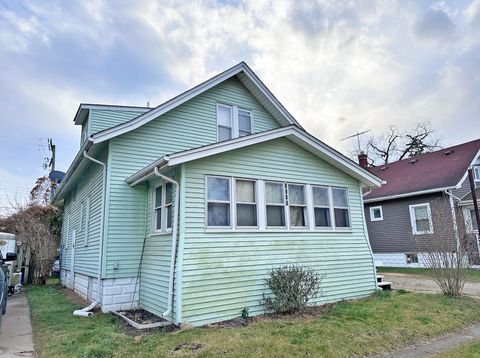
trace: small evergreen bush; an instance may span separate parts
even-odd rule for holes
[[[268,311],[283,314],[288,314],[304,310],[313,299],[321,295],[321,285],[324,275],[319,275],[314,269],[297,265],[292,265],[275,268],[270,272],[268,277],[264,280],[265,285],[270,289],[273,295],[269,297],[263,296],[261,303]]]

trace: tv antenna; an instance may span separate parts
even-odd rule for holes
[[[364,130],[366,131],[358,132],[357,130],[356,134],[351,135],[346,137],[340,140],[343,141],[352,138],[357,138],[358,150],[359,154],[361,151],[360,140],[360,136],[371,131],[372,130]]]

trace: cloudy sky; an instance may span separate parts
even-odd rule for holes
[[[6,206],[7,198],[24,194],[43,173],[42,162],[47,153],[46,140],[52,137],[57,146],[57,168],[66,169],[79,148],[79,130],[72,121],[79,104],[83,102],[135,105],[156,105],[242,60],[246,61],[304,127],[325,142],[347,153],[353,143],[340,142],[341,138],[360,130],[384,131],[391,123],[405,129],[417,122],[431,121],[447,146],[480,137],[480,1],[345,1],[294,2],[280,0],[216,1],[8,1],[0,0],[0,207]]]

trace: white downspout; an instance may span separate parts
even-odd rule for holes
[[[106,187],[107,173],[107,165],[104,163],[88,155],[86,149],[83,153],[84,157],[102,166],[103,172],[102,195],[101,210],[100,233],[99,254],[98,261],[97,294],[96,301],[91,304],[93,305],[94,303],[98,303],[101,291],[101,284],[102,262],[103,254],[104,234],[105,204]]]
[[[164,175],[159,172],[158,167],[155,167],[154,170],[155,175],[175,185],[175,202],[173,210],[172,237],[171,251],[170,260],[169,285],[168,286],[168,296],[167,309],[162,315],[162,317],[169,315],[172,310],[173,300],[173,285],[174,281],[175,259],[176,250],[177,232],[178,223],[179,193],[180,187],[178,182]]]

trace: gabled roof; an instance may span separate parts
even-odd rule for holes
[[[145,180],[154,175],[154,168],[164,169],[184,163],[256,144],[284,137],[290,140],[333,166],[355,178],[364,184],[370,187],[377,187],[382,184],[382,180],[361,167],[356,163],[303,130],[292,124],[291,126],[275,129],[208,145],[163,156],[138,172],[126,179],[127,183],[133,186]]]
[[[74,123],[77,125],[82,125],[87,117],[88,110],[93,109],[101,110],[118,111],[127,111],[138,112],[138,116],[139,115],[153,109],[148,107],[133,106],[119,105],[97,104],[85,103],[81,103],[78,108],[74,118]]]
[[[175,97],[129,121],[96,133],[90,139],[95,143],[102,142],[135,129],[145,124],[163,114],[173,109],[222,82],[234,76],[236,76],[267,110],[281,123],[288,125],[294,124],[301,127],[295,119],[283,106],[263,83],[249,67],[244,61],[200,84]]]
[[[364,202],[369,202],[385,200],[389,200],[397,198],[443,191],[449,189],[458,188],[466,178],[467,169],[472,165],[474,161],[480,154],[480,138],[473,141],[409,158],[379,166],[367,168],[371,173],[385,180],[386,184],[379,188],[374,189],[364,197]]]

